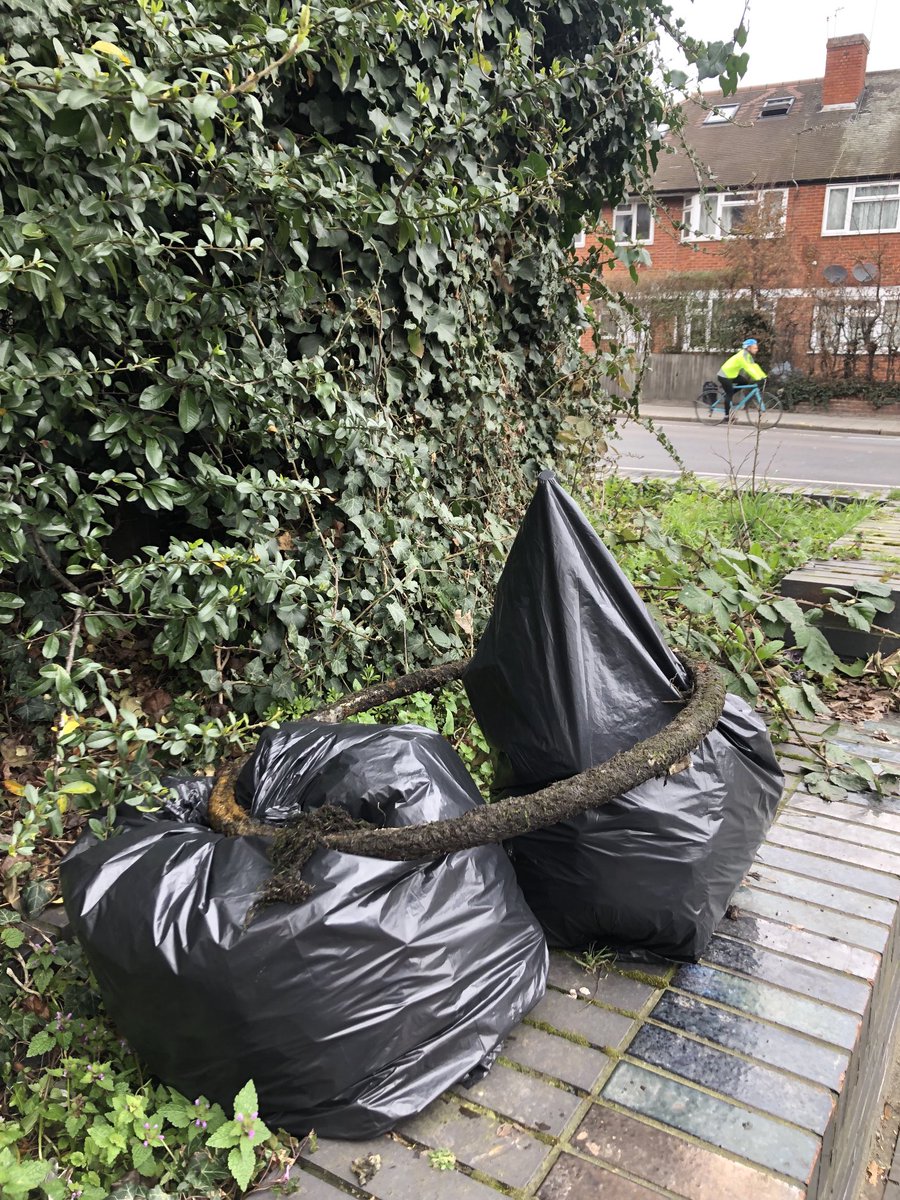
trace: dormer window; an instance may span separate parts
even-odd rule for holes
[[[760,118],[778,117],[785,116],[790,112],[795,98],[788,96],[767,99],[764,103],[759,114]]]
[[[730,104],[718,105],[709,112],[704,121],[703,124],[707,125],[727,123],[733,121],[740,107],[740,104]]]

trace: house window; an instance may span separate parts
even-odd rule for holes
[[[723,105],[719,105],[712,109],[706,117],[703,124],[707,125],[728,123],[734,119],[740,107],[740,104],[727,104]]]
[[[850,234],[872,232],[879,233],[900,231],[900,183],[879,183],[832,186],[827,189],[826,195],[823,234]]]
[[[822,302],[816,306],[810,349],[828,356],[862,357],[870,353],[896,356],[900,347],[900,300],[873,297],[866,299],[835,299]]]
[[[744,233],[751,236],[764,237],[778,236],[783,232],[787,203],[787,189],[759,192],[726,192],[686,197],[684,203],[682,241],[715,240]]]
[[[789,113],[793,105],[794,101],[794,97],[778,97],[776,98],[771,98],[765,101],[759,113],[760,118],[765,118],[785,116]]]
[[[614,211],[614,221],[615,239],[618,244],[653,243],[653,222],[651,210],[648,204],[637,199],[617,206]]]
[[[572,244],[574,249],[584,248],[586,244],[586,232],[583,230],[574,236]]]

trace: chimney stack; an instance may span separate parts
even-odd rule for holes
[[[863,33],[828,39],[827,43],[826,66],[823,83],[822,108],[839,107],[852,107],[856,105],[864,88],[867,59],[870,46],[868,38]]]

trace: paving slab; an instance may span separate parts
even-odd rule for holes
[[[876,1108],[900,1002],[900,801],[877,802],[859,793],[833,804],[802,791],[802,748],[786,747],[784,762],[792,766],[794,787],[699,963],[615,962],[588,969],[572,954],[552,953],[548,993],[508,1037],[491,1072],[468,1088],[458,1085],[390,1135],[357,1144],[323,1139],[292,1172],[302,1200],[334,1200],[350,1194],[360,1200],[495,1200],[502,1195],[520,1200],[852,1200],[865,1162],[859,1151]],[[882,746],[875,734],[896,735],[900,724],[872,723],[871,737],[840,731],[854,751],[874,759]],[[351,1165],[368,1154],[380,1155],[381,1167],[362,1187]],[[899,1162],[882,1199],[900,1198]],[[439,1163],[456,1167],[438,1171],[428,1151],[444,1150]]]

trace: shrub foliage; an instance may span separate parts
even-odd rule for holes
[[[350,7],[274,2],[246,6],[210,0],[143,0],[131,5],[44,0],[30,9],[0,0],[7,45],[0,69],[0,313],[6,333],[0,345],[0,553],[8,583],[0,602],[16,695],[38,691],[79,710],[124,645],[237,704],[263,706],[371,667],[389,672],[460,650],[492,576],[497,551],[537,469],[553,462],[567,419],[599,421],[612,403],[602,384],[616,365],[609,354],[587,360],[577,348],[583,315],[572,233],[647,175],[658,145],[648,129],[666,115],[667,93],[650,80],[660,2],[497,0],[493,3],[363,0]],[[24,714],[42,716],[40,697],[32,694]]]

